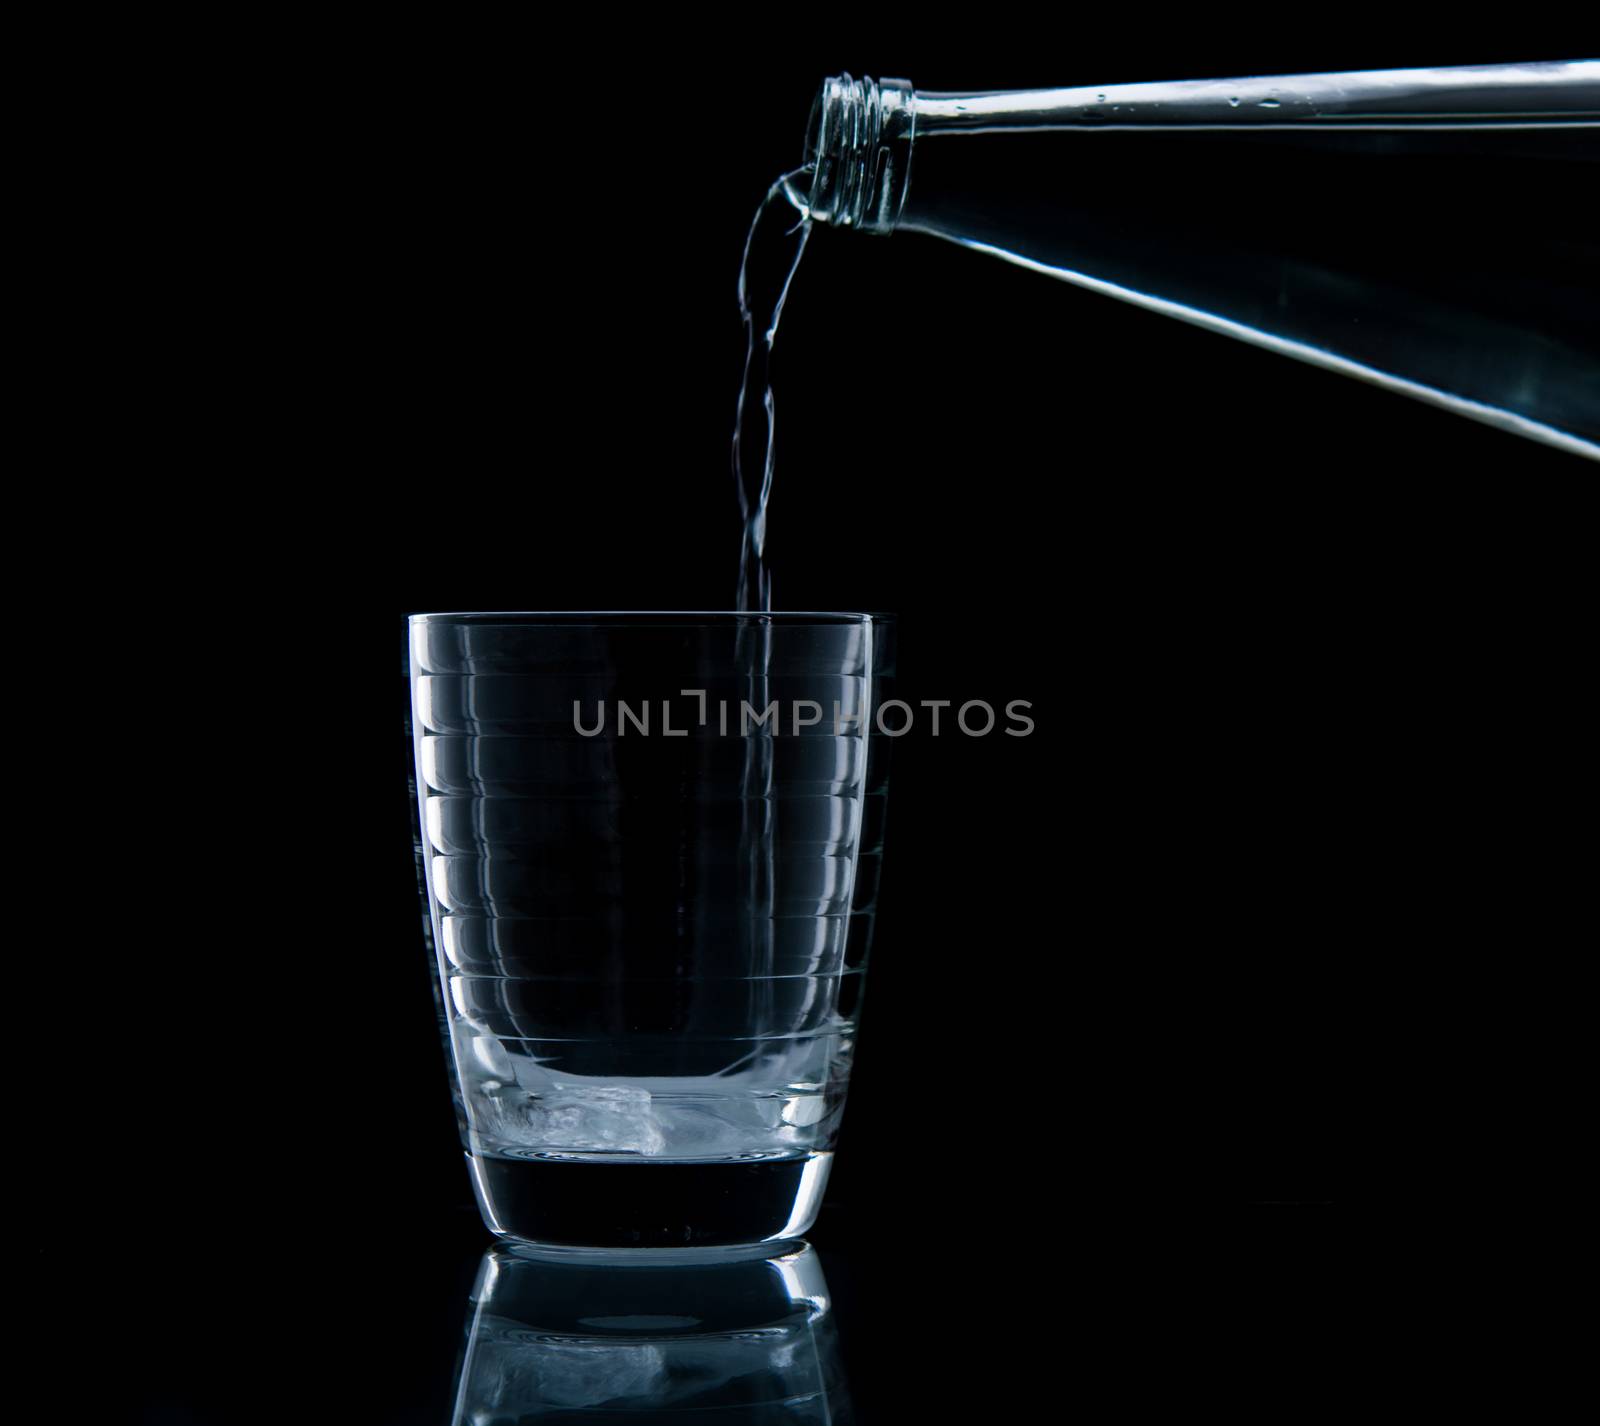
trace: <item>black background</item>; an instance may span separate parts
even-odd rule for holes
[[[779,453],[770,524],[776,607],[897,612],[902,697],[1033,701],[1031,738],[906,737],[896,749],[882,904],[857,1067],[829,1200],[817,1227],[859,1420],[1024,1420],[1023,1404],[1068,1387],[1059,1344],[1147,1329],[1131,1294],[1184,1302],[1265,1231],[1284,1279],[1329,1271],[1299,1211],[1256,1205],[1397,1194],[1368,1122],[1385,1111],[1394,1042],[1441,1009],[1453,968],[1563,870],[1530,798],[1558,782],[1572,746],[1563,684],[1574,661],[1573,533],[1593,470],[1574,458],[926,239],[816,232],[792,294],[777,354]],[[1124,18],[1035,43],[1023,24],[876,39],[811,17],[792,36],[654,27],[600,50],[379,33],[297,53],[208,135],[169,93],[147,97],[154,128],[177,146],[134,221],[185,298],[192,381],[142,412],[138,431],[206,479],[200,522],[139,557],[150,641],[133,687],[163,698],[184,678],[185,716],[157,722],[161,772],[135,775],[177,830],[139,837],[137,931],[106,958],[125,1096],[53,1196],[80,1242],[117,1245],[94,1290],[133,1360],[132,1397],[150,1422],[224,1421],[314,1391],[332,1420],[441,1421],[482,1232],[457,1147],[419,927],[404,780],[402,616],[425,609],[728,608],[739,540],[728,448],[742,345],[733,287],[747,222],[769,181],[796,162],[816,82],[842,70],[966,89],[1557,57],[1559,42],[1145,30]],[[196,221],[169,225],[166,203],[181,191]]]

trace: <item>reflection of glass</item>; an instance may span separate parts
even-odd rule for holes
[[[640,1266],[627,1256],[591,1256],[525,1248],[496,1248],[485,1254],[474,1291],[469,1329],[456,1393],[455,1426],[487,1426],[518,1421],[619,1423],[664,1412],[676,1423],[707,1422],[806,1426],[852,1419],[821,1267],[808,1243],[792,1243],[707,1258],[705,1251],[652,1250]]]

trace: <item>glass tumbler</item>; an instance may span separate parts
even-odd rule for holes
[[[804,1232],[818,1212],[844,1105],[881,861],[888,742],[871,728],[891,668],[887,620],[855,613],[416,614],[410,621],[411,702],[421,867],[461,1131],[484,1220],[495,1234],[561,1247],[603,1249],[713,1247],[781,1240]]]

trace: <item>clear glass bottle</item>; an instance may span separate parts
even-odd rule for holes
[[[827,79],[815,104],[805,149],[808,173],[790,185],[790,200],[819,222],[876,233],[919,231],[1600,460],[1600,227],[1592,215],[1600,183],[1600,61],[1577,61],[1003,92],[921,93],[904,80]]]

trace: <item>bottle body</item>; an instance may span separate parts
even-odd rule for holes
[[[1600,64],[1559,64],[969,95],[925,95],[888,80],[889,102],[858,101],[878,122],[850,126],[844,113],[862,91],[830,80],[812,127],[812,215],[835,225],[930,234],[1589,456],[1600,458],[1600,241],[1586,214],[1600,180]],[[854,189],[838,179],[864,132],[868,141]]]

